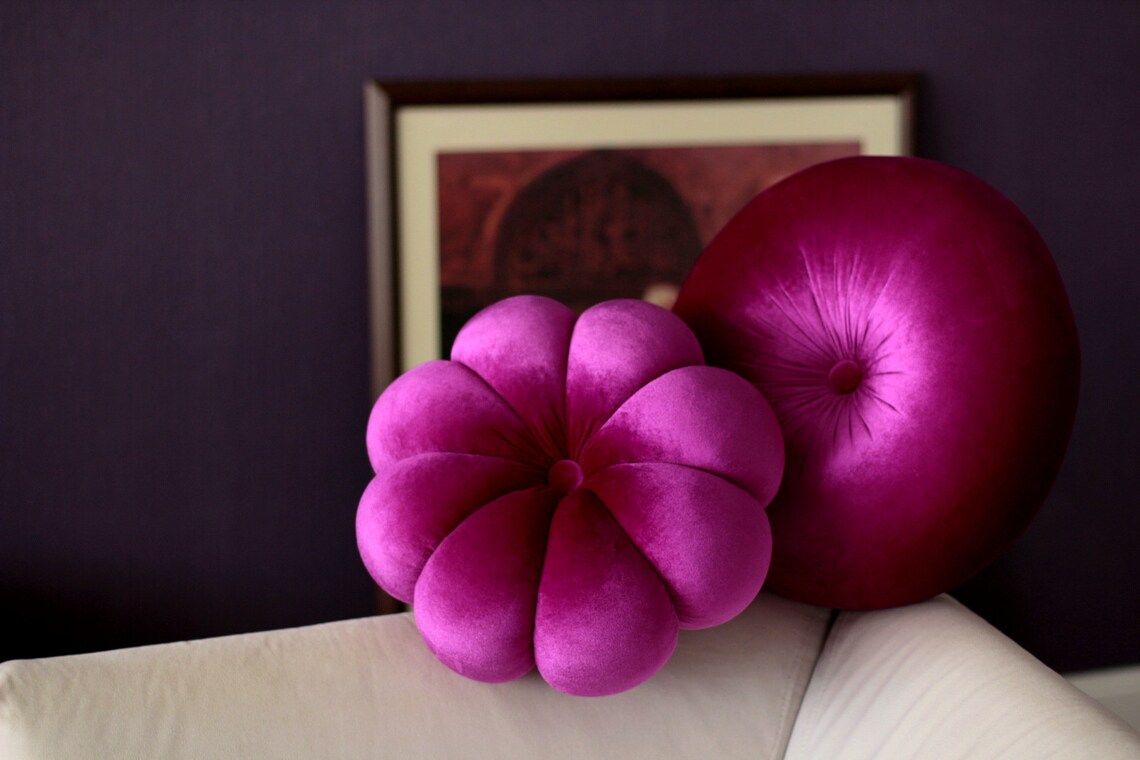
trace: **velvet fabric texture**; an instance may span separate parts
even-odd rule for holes
[[[761,389],[775,408],[787,441],[788,468],[780,491],[770,508],[775,548],[768,588],[793,599],[838,608],[880,608],[918,601],[957,586],[996,557],[1020,534],[1042,502],[1058,470],[1075,415],[1079,374],[1078,336],[1062,282],[1043,240],[1017,208],[993,188],[965,172],[939,163],[913,158],[860,157],[829,162],[804,170],[758,195],[711,242],[684,283],[675,308],[700,338],[710,364],[733,369]]]
[[[365,565],[378,584],[397,598],[415,604],[416,622],[431,652],[455,671],[477,680],[501,683],[536,669],[555,689],[577,695],[607,695],[630,689],[654,674],[673,652],[679,629],[711,627],[733,618],[751,602],[764,582],[771,555],[771,535],[765,508],[777,491],[784,467],[784,445],[774,411],[752,384],[724,369],[705,367],[698,341],[680,319],[662,308],[632,300],[607,301],[580,314],[548,298],[522,296],[499,302],[476,315],[459,333],[449,361],[428,362],[399,377],[379,398],[368,421],[367,446],[376,476],[365,490],[357,514],[358,545]]]

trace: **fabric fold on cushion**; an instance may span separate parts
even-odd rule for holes
[[[417,622],[429,648],[441,661],[465,677],[488,682],[501,682],[520,677],[534,668],[533,634],[537,591],[552,514],[561,494],[542,486],[508,494],[473,512],[441,542],[424,567],[415,588]],[[478,575],[469,571],[478,566]]]
[[[488,383],[469,368],[455,362],[432,361],[415,368],[395,380],[379,398],[371,413],[366,434],[367,449],[374,471],[379,472],[393,462],[422,453],[443,452],[482,454],[538,463],[541,459],[539,451],[518,415]]]
[[[669,372],[646,385],[629,398],[585,445],[579,460],[587,476],[613,464],[636,462],[656,462],[680,464],[704,470],[729,480],[747,491],[762,504],[769,504],[778,489],[783,474],[784,460],[783,438],[774,412],[756,389],[740,376],[723,369],[704,366],[689,366]],[[757,403],[741,404],[741,396],[754,398]]]
[[[484,505],[510,492],[542,485],[542,478],[534,469],[511,460],[477,455],[453,453],[431,453],[420,455],[391,464],[375,477],[365,490],[357,510],[356,525],[358,547],[368,571],[393,597],[409,603],[413,601],[416,580],[427,559],[445,537],[466,517]]]
[[[521,296],[493,304],[477,314],[460,331],[453,345],[451,359],[468,367],[479,375],[508,403],[527,425],[546,453],[554,459],[565,458],[562,448],[566,368],[570,341],[576,317],[571,309],[553,300],[534,296]]]
[[[636,391],[647,383],[673,369],[704,363],[702,350],[691,331],[680,318],[654,305],[634,300],[613,300],[596,305],[582,313],[574,327],[570,343],[566,379],[566,418],[569,452],[573,456],[591,435]]]
[[[535,660],[542,677],[556,689],[581,696],[600,696],[622,692],[644,681],[666,662],[677,644],[679,625],[674,607],[658,575],[594,495],[580,492],[562,499],[554,514],[539,590],[535,624]]]
[[[766,575],[772,552],[772,537],[765,509],[751,494],[710,473],[680,465],[657,463],[611,465],[590,478],[584,485],[598,497],[669,588],[682,629],[699,629],[721,624],[739,613],[755,598]]]

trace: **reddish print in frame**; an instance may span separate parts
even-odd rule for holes
[[[811,164],[860,153],[860,144],[853,142],[594,150],[536,150],[437,154],[442,345],[446,356],[458,330],[476,311],[502,298],[523,293],[548,295],[578,310],[611,298],[642,298],[670,307],[679,285],[708,241],[743,205],[764,188]]]

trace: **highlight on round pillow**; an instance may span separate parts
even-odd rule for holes
[[[552,299],[524,295],[496,303],[473,317],[457,335],[450,361],[427,362],[398,378],[377,400],[369,420],[366,443],[376,475],[361,498],[356,521],[358,544],[365,566],[379,585],[396,598],[414,604],[417,624],[430,650],[451,669],[476,680],[501,683],[535,669],[556,689],[576,695],[606,695],[630,689],[657,672],[674,650],[679,629],[711,627],[734,617],[750,603],[764,582],[771,554],[771,533],[764,508],[778,489],[784,462],[783,441],[773,409],[751,384],[729,371],[705,366],[697,339],[678,317],[659,307],[633,300],[606,301],[577,315]]]
[[[1022,532],[1046,496],[1061,462],[1075,414],[1079,376],[1078,336],[1063,285],[1045,244],[1024,215],[999,192],[961,169],[916,158],[856,157],[811,166],[756,196],[709,244],[683,285],[675,309],[697,333],[710,363],[737,371],[757,386],[774,406],[786,438],[788,463],[782,487],[769,509],[775,546],[768,588],[794,600],[847,609],[872,609],[912,603],[955,587],[993,560]]]

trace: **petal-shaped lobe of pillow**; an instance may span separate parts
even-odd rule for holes
[[[485,682],[501,682],[520,677],[534,668],[533,634],[537,591],[552,514],[560,494],[546,487],[511,493],[474,512],[445,538],[427,562],[415,588],[415,620],[430,650],[446,665],[466,677]]]
[[[692,332],[679,317],[657,306],[637,300],[610,300],[589,308],[578,318],[570,343],[566,382],[566,420],[570,455],[574,454],[594,430],[601,426],[622,403],[645,384],[673,369],[704,363],[702,351]]]
[[[455,362],[433,361],[416,367],[398,378],[383,392],[372,410],[366,432],[367,448],[374,471],[379,472],[389,463],[421,453],[440,452],[483,454],[500,457],[534,459],[534,450],[521,419],[489,385],[469,368]]]
[[[442,540],[466,517],[484,505],[510,492],[543,484],[543,478],[531,468],[510,460],[477,455],[448,453],[444,454],[423,454],[394,463],[377,475],[366,488],[358,507],[356,525],[358,547],[367,570],[382,588],[397,599],[412,603],[416,582],[425,563]]]
[[[671,371],[637,391],[586,444],[579,460],[587,476],[613,463],[658,462],[681,464],[715,473],[748,491],[760,504],[767,505],[775,495],[781,481],[784,464],[784,440],[774,411],[755,387],[736,374],[719,368],[693,366]]]
[[[535,661],[542,676],[554,689],[579,696],[603,696],[630,689],[651,677],[667,660],[675,648],[679,628],[676,613],[663,582],[598,500],[591,493],[580,491],[560,501],[552,521],[545,562],[539,588],[535,627]]]
[[[771,528],[763,505],[747,492],[717,476],[685,466],[658,463],[616,465],[602,470],[585,484],[609,509],[617,522],[668,585],[682,628],[693,629],[716,626],[736,616],[756,597],[766,576],[772,553]]]
[[[565,456],[560,452],[564,435],[562,424],[568,348],[576,317],[572,310],[555,300],[537,296],[516,296],[489,306],[466,323],[457,336],[451,354],[452,360],[463,363],[481,376],[523,419],[555,459]]]

